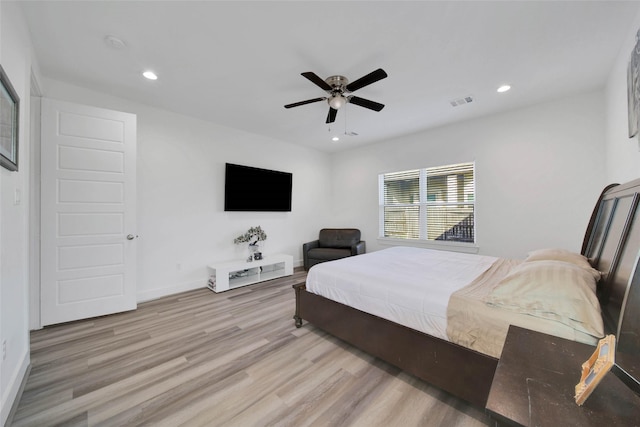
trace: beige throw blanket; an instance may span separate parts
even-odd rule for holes
[[[479,276],[469,285],[453,293],[450,298],[447,308],[447,336],[450,341],[499,359],[510,324],[584,343],[594,345],[598,342],[596,338],[558,322],[489,306],[485,303],[485,299],[502,278],[506,276],[510,270],[523,261],[508,259],[498,259],[492,267]]]

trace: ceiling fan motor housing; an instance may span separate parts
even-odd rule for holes
[[[345,89],[349,82],[347,78],[339,75],[334,75],[336,76],[331,76],[326,79],[325,78],[325,82],[333,88],[332,94],[333,93],[337,92],[342,93],[346,90]]]

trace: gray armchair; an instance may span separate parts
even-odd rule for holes
[[[366,250],[365,241],[361,241],[361,234],[359,229],[343,228],[338,229],[332,228],[320,229],[319,235],[319,239],[309,242],[303,244],[303,259],[304,267],[307,271],[314,265],[323,262],[343,258],[360,254],[364,254]]]

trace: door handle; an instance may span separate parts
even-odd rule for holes
[[[130,234],[126,236],[127,240],[132,240],[140,236],[136,235]]]

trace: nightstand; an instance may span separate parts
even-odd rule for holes
[[[515,426],[564,426],[586,427],[591,426],[640,426],[640,398],[634,393],[611,372],[607,374],[582,406],[578,406],[574,401],[575,387],[581,376],[581,364],[591,356],[596,347],[517,327],[510,326],[492,384],[486,407],[492,417],[498,425]]]

